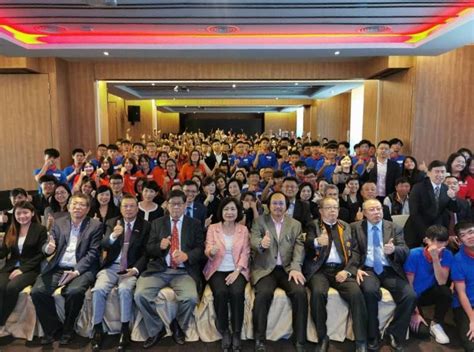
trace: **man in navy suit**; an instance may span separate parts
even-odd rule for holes
[[[199,191],[198,186],[193,180],[189,180],[184,182],[183,191],[186,196],[186,200],[185,215],[200,221],[203,231],[207,227],[206,224],[207,209],[202,203],[195,201],[196,196],[197,196]]]
[[[427,228],[432,225],[441,225],[449,229],[450,217],[449,211],[454,212],[458,212],[458,205],[455,191],[449,188],[444,182],[446,175],[446,164],[438,159],[430,163],[428,167],[428,177],[422,181],[414,185],[410,195],[409,201],[410,215],[404,227],[406,245],[411,248],[420,246]]]
[[[82,307],[87,289],[94,283],[99,264],[100,243],[102,236],[103,228],[100,222],[87,216],[90,206],[89,196],[82,194],[76,194],[71,197],[68,205],[69,215],[56,220],[51,230],[48,242],[43,246],[43,252],[48,256],[52,256],[44,270],[35,283],[31,292],[31,296],[36,310],[37,316],[46,335],[41,339],[41,344],[46,345],[51,344],[54,340],[54,335],[62,329],[62,333],[59,343],[63,345],[69,344],[73,338],[75,321]],[[65,300],[65,319],[62,325],[57,314],[53,294],[58,287],[62,287],[61,293]]]

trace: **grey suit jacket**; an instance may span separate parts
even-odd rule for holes
[[[252,254],[251,273],[251,281],[254,285],[262,278],[270,274],[274,269],[277,263],[277,257],[279,251],[283,268],[288,274],[292,269],[301,272],[304,258],[304,238],[301,223],[287,215],[285,215],[279,239],[278,239],[275,226],[270,214],[265,214],[256,219],[253,224],[251,231],[251,250]],[[260,244],[267,230],[269,231],[272,239],[270,247],[267,249],[262,248]]]
[[[395,246],[395,251],[390,255],[386,256],[389,263],[396,273],[403,278],[406,278],[403,266],[406,259],[409,253],[409,250],[404,241],[403,229],[394,223],[384,220],[383,221],[382,228],[384,245],[388,243],[392,239]],[[360,266],[362,267],[366,261],[367,251],[368,225],[367,220],[363,220],[351,224],[352,229],[353,239],[357,241],[360,253]]]
[[[80,233],[76,248],[76,264],[74,268],[81,274],[88,271],[95,273],[99,270],[100,245],[104,229],[102,223],[97,220],[86,216],[81,225]],[[54,238],[56,242],[56,250],[43,271],[43,274],[57,269],[62,258],[66,250],[71,230],[71,219],[69,215],[56,220],[51,230],[51,234]],[[46,243],[43,249],[45,249]]]

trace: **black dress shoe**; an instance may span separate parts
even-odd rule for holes
[[[266,351],[265,344],[262,340],[256,340],[255,343],[255,352],[264,352]]]
[[[170,325],[170,329],[172,330],[172,335],[174,342],[180,345],[184,345],[185,341],[185,335],[183,331],[176,320],[176,319],[172,321]]]
[[[166,334],[166,329],[163,327],[161,331],[157,334],[154,336],[150,337],[144,342],[143,347],[145,349],[151,348],[153,346],[161,340]]]
[[[227,330],[221,333],[222,337],[221,346],[223,350],[230,350],[232,343],[232,337],[229,331],[230,330]]]
[[[298,342],[295,344],[295,348],[296,352],[305,352],[305,344],[299,343]]]
[[[131,340],[130,336],[130,332],[124,332],[126,333],[121,333],[119,341],[119,344],[117,348],[117,351],[121,352],[125,351],[126,347],[128,347],[130,344]]]
[[[91,341],[91,348],[93,352],[97,352],[100,351],[101,346],[102,342],[102,333],[100,332],[95,332],[92,340]]]
[[[320,340],[322,341],[319,341],[316,347],[316,352],[327,352],[329,347],[329,341],[330,341],[328,336],[325,336],[325,337]]]
[[[55,340],[53,335],[44,335],[40,340],[40,344],[43,345],[48,345],[52,344]]]
[[[62,334],[59,340],[59,344],[62,345],[67,345],[71,343],[74,337],[74,334],[72,333],[67,332]]]
[[[239,332],[234,332],[232,336],[232,350],[235,352],[240,352],[242,347],[241,346],[241,333]]]
[[[399,352],[404,352],[404,348],[400,342],[398,342],[396,338],[392,334],[388,334],[388,338],[390,347],[391,347],[392,351]]]
[[[376,339],[370,340],[369,339],[368,346],[368,351],[375,352],[379,351],[380,347],[380,341],[377,337]]]

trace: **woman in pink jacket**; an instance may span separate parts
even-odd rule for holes
[[[216,326],[222,337],[222,347],[224,351],[241,351],[240,337],[244,313],[244,301],[245,287],[249,277],[248,261],[250,252],[249,235],[247,227],[238,223],[243,218],[242,207],[238,200],[230,197],[223,199],[217,212],[220,222],[210,225],[207,233],[205,254],[209,258],[204,270],[204,275],[210,286],[213,293],[216,316]],[[230,302],[231,310],[232,336],[229,329],[228,304]]]

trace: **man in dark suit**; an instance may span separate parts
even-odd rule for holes
[[[338,219],[339,219],[347,223],[350,223],[351,218],[350,217],[350,213],[348,209],[344,207],[341,207],[339,200],[339,190],[337,186],[332,184],[329,184],[325,186],[323,193],[324,197],[328,197],[333,199],[337,201],[339,205]]]
[[[389,194],[395,192],[395,182],[401,175],[401,169],[397,162],[389,159],[390,155],[390,149],[389,142],[385,140],[378,142],[377,149],[376,159],[369,162],[365,171],[361,176],[361,182],[370,181],[375,183],[377,187],[377,198],[382,201]]]
[[[44,175],[39,178],[39,183],[41,191],[34,195],[32,201],[33,204],[37,210],[38,216],[43,216],[46,208],[50,206],[50,199],[54,194],[55,186],[58,182],[55,176],[51,175]]]
[[[169,216],[164,216],[152,222],[149,240],[146,247],[147,254],[151,259],[148,264],[147,270],[138,278],[135,296],[135,302],[143,316],[145,326],[147,331],[148,338],[142,347],[149,348],[155,345],[166,333],[165,325],[156,312],[155,298],[163,287],[168,286],[175,291],[178,303],[177,316],[170,324],[170,328],[173,334],[173,338],[177,344],[184,344],[185,340],[184,333],[187,329],[195,307],[198,301],[198,293],[201,289],[201,265],[204,255],[204,239],[202,228],[197,220],[184,215],[186,196],[182,191],[174,190],[168,194],[168,205]]]
[[[330,287],[335,288],[341,296],[350,306],[353,323],[357,352],[367,351],[367,312],[364,297],[355,279],[359,265],[359,251],[357,245],[357,241],[353,241],[350,225],[343,221],[338,220],[339,204],[337,199],[326,197],[321,200],[319,209],[321,216],[319,220],[314,220],[316,232],[308,231],[305,241],[305,250],[306,254],[303,269],[304,274],[311,292],[310,300],[312,317],[315,324],[318,338],[317,352],[327,352],[329,345],[329,339],[326,326],[327,314],[326,306],[328,298],[328,291]]]
[[[47,256],[52,256],[42,273],[36,281],[31,292],[31,296],[36,310],[37,316],[46,335],[41,339],[41,344],[47,345],[53,343],[55,333],[62,329],[62,334],[59,343],[65,345],[70,343],[74,335],[74,324],[83,304],[86,290],[94,283],[99,264],[100,244],[103,231],[102,223],[87,216],[90,206],[89,196],[78,193],[71,197],[68,205],[69,215],[56,220],[51,230],[48,242],[42,249]],[[53,294],[58,287],[62,287],[61,293],[65,300],[65,320],[62,325],[57,314]]]
[[[389,291],[396,305],[393,319],[385,333],[393,350],[398,351],[403,351],[403,343],[405,339],[411,316],[416,304],[416,294],[408,282],[404,272],[403,265],[409,253],[404,241],[402,229],[395,224],[382,219],[382,206],[379,200],[374,199],[363,202],[364,220],[352,224],[353,239],[357,241],[361,257],[360,261],[361,265],[357,273],[356,279],[364,293],[368,315],[368,350],[379,351],[379,336],[378,303],[381,298],[380,286]]]
[[[253,322],[255,334],[255,352],[264,352],[268,316],[275,289],[280,286],[290,299],[292,306],[292,315],[293,331],[296,342],[296,351],[304,351],[306,340],[306,330],[308,310],[308,303],[304,285],[305,279],[301,271],[302,264],[304,259],[304,245],[301,224],[286,213],[288,201],[284,194],[280,192],[275,192],[269,197],[268,205],[271,214],[266,214],[255,219],[251,231],[251,249],[252,253],[251,270],[251,282],[255,288],[255,298],[253,312]]]
[[[120,318],[122,325],[118,351],[123,351],[130,344],[130,333],[129,324],[133,316],[133,293],[138,276],[146,269],[147,259],[145,250],[150,230],[150,224],[138,216],[138,203],[135,197],[126,194],[122,199],[120,205],[121,216],[110,219],[107,223],[107,228],[101,244],[104,254],[102,269],[97,275],[97,280],[92,291],[92,304],[94,331],[94,336],[91,343],[93,351],[99,351],[101,346],[103,333],[102,326],[107,296],[117,284],[120,303]]]
[[[412,248],[420,246],[427,228],[432,225],[441,225],[448,228],[450,219],[449,211],[455,212],[458,211],[458,206],[455,192],[443,183],[446,176],[446,164],[438,159],[430,163],[428,167],[428,177],[413,186],[409,199],[410,215],[404,227],[405,236],[405,240],[409,248]]]
[[[184,182],[183,191],[186,196],[185,213],[183,213],[187,216],[200,221],[203,231],[209,224],[206,223],[207,209],[202,203],[195,201],[197,195],[199,191],[198,186],[193,180],[189,180]]]
[[[224,160],[225,162],[223,163],[229,165],[229,162],[228,155],[222,152],[222,147],[221,142],[217,139],[215,139],[212,143],[212,151],[210,155],[205,158],[205,162],[211,171],[212,170],[214,169],[216,165],[219,166]]]
[[[282,185],[282,193],[288,198],[289,202],[287,213],[289,215],[300,222],[302,226],[303,231],[306,231],[307,227],[310,226],[312,221],[311,212],[308,204],[296,199],[296,196],[298,192],[298,182],[296,178],[289,176],[284,179]]]

